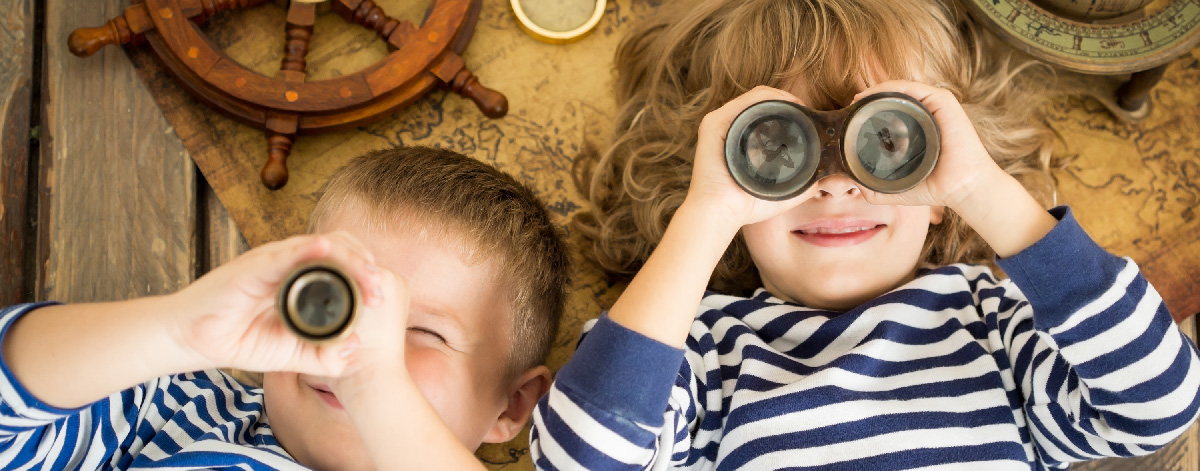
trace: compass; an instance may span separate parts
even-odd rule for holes
[[[1153,9],[1145,7],[1145,0],[1036,0],[962,0],[974,16],[1007,42],[1030,55],[1067,71],[1088,75],[1112,76],[1132,74],[1131,79],[1118,87],[1116,99],[1100,99],[1112,110],[1122,119],[1138,119],[1148,113],[1148,92],[1157,82],[1168,63],[1196,46],[1200,39],[1200,0],[1173,0]],[[1093,90],[1111,91],[1113,78],[1093,80],[1098,84]],[[1068,81],[1081,82],[1081,77],[1068,77]]]
[[[260,176],[265,187],[278,190],[288,182],[286,159],[297,136],[349,128],[388,116],[441,85],[472,100],[487,117],[498,118],[508,113],[507,99],[501,93],[482,86],[460,56],[469,41],[479,14],[481,0],[433,0],[420,26],[392,18],[371,0],[292,0],[287,7],[284,54],[280,69],[274,76],[264,76],[236,62],[214,46],[199,26],[219,12],[259,6],[269,0],[138,0],[102,27],[75,29],[67,40],[71,53],[85,58],[105,46],[148,43],[158,62],[198,100],[237,121],[265,131],[268,157]],[[327,5],[347,21],[373,30],[389,45],[390,53],[378,62],[355,73],[318,81],[306,81],[306,60],[318,7]]]

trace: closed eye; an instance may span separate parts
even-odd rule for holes
[[[408,330],[417,332],[429,335],[435,338],[440,342],[444,344],[447,343],[446,339],[440,334],[430,329],[421,327],[409,327]]]

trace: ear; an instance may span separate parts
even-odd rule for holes
[[[930,209],[931,212],[930,217],[930,224],[940,224],[943,220],[945,210],[945,206],[931,206]]]
[[[522,431],[529,419],[539,399],[549,391],[552,381],[549,369],[543,365],[539,365],[523,373],[510,384],[506,409],[502,412],[485,436],[483,441],[487,443],[501,443],[509,441],[515,437]]]

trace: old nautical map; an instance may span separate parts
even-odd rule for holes
[[[263,133],[231,121],[192,100],[159,69],[147,52],[130,48],[131,56],[175,130],[252,247],[300,232],[325,177],[348,160],[369,150],[405,143],[445,147],[496,165],[532,186],[547,202],[562,224],[585,206],[570,179],[571,160],[589,143],[601,146],[609,133],[615,107],[611,91],[613,51],[630,24],[658,4],[656,0],[611,0],[601,23],[586,39],[568,45],[547,45],[521,33],[505,1],[485,0],[473,39],[462,56],[482,83],[507,95],[511,108],[506,118],[488,120],[466,99],[438,90],[391,117],[348,131],[298,138],[289,159],[290,181],[284,189],[272,192],[260,185],[258,173],[267,152]],[[1155,109],[1143,122],[1127,125],[1115,121],[1097,102],[1082,98],[1060,98],[1046,108],[1049,123],[1062,137],[1060,152],[1079,156],[1058,174],[1060,202],[1071,204],[1086,229],[1104,246],[1141,263],[1172,309],[1193,313],[1200,310],[1195,279],[1200,278],[1200,234],[1196,211],[1200,192],[1200,50],[1174,62],[1152,95]],[[284,9],[276,3],[216,17],[203,28],[215,45],[247,67],[270,76],[278,69],[283,49]],[[331,11],[319,15],[308,60],[310,81],[354,72],[382,58],[389,51],[373,32],[347,23]],[[568,359],[583,322],[613,303],[621,285],[611,285],[598,269],[579,261],[569,309],[549,364],[555,370]],[[531,469],[526,433],[508,444],[486,446],[477,454],[494,469]],[[378,3],[393,16],[419,23],[427,1],[383,0]]]

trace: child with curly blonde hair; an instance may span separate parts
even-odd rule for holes
[[[664,7],[630,34],[616,55],[620,109],[614,143],[602,154],[578,163],[593,210],[574,225],[593,241],[586,253],[611,273],[637,274],[608,313],[595,321],[535,412],[532,452],[538,468],[903,469],[915,468],[1044,469],[1104,456],[1142,455],[1164,445],[1190,427],[1200,406],[1197,348],[1177,329],[1160,298],[1131,260],[1110,255],[1091,240],[1064,206],[1047,211],[1036,196],[1050,196],[1050,133],[1030,119],[1037,102],[1038,67],[998,48],[951,0],[710,0]],[[842,108],[876,92],[901,92],[923,103],[940,129],[940,157],[930,176],[913,189],[896,195],[878,193],[841,174],[828,175],[797,196],[783,201],[758,200],[737,187],[724,165],[726,133],[739,113],[759,101],[781,100],[823,110]],[[999,277],[987,264],[993,257],[1010,278]]]

